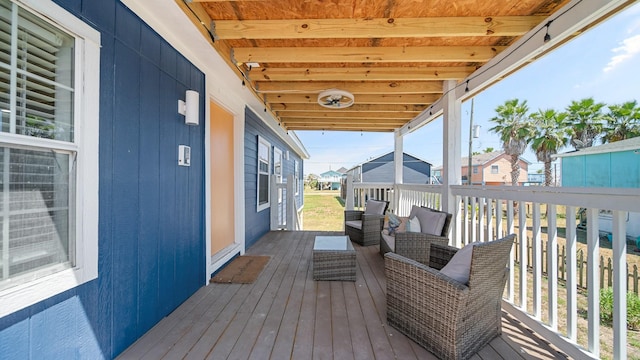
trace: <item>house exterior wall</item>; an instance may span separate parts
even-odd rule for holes
[[[245,243],[247,249],[256,242],[256,241],[270,230],[270,213],[271,207],[258,212],[257,207],[257,153],[258,135],[266,139],[271,145],[271,165],[270,174],[273,174],[273,146],[277,147],[285,153],[289,151],[289,160],[284,154],[283,165],[283,179],[286,179],[288,175],[293,173],[294,167],[294,158],[300,164],[298,178],[301,183],[303,171],[302,159],[287,145],[250,109],[246,107],[245,112],[245,131],[244,136],[245,148]],[[300,189],[297,199],[298,204],[303,205],[303,186],[300,184]]]
[[[393,183],[395,179],[394,154],[390,153],[382,156],[374,160],[362,164],[362,182],[382,182]],[[403,154],[403,183],[408,184],[425,184],[429,183],[431,168],[430,164],[407,154]]]
[[[55,0],[57,4],[100,31],[102,44],[100,61],[99,226],[99,273],[97,279],[0,319],[0,357],[4,359],[89,359],[114,358],[191,295],[205,283],[204,245],[204,102],[204,74],[187,60],[118,0]],[[187,88],[200,92],[200,126],[185,126],[183,117],[177,113],[177,99],[184,99]],[[191,145],[191,167],[177,166],[178,144]]]
[[[511,164],[509,158],[506,156],[501,156],[482,165],[473,165],[472,169],[477,167],[477,173],[472,173],[471,180],[472,184],[499,185],[511,185]],[[520,184],[528,181],[528,162],[521,160],[520,163],[520,172],[518,182]],[[465,176],[468,174],[468,165],[462,167],[462,175]],[[492,166],[498,166],[498,173],[492,173]]]

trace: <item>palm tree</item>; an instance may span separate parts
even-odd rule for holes
[[[529,140],[532,132],[532,124],[527,115],[528,107],[525,100],[521,102],[518,99],[506,100],[504,105],[499,105],[495,110],[498,116],[491,119],[496,125],[489,130],[499,135],[502,142],[504,152],[511,157],[511,178],[513,186],[517,186],[520,172],[519,159],[526,149]]]
[[[531,119],[533,120],[534,128],[531,141],[531,148],[535,153],[538,161],[544,162],[545,186],[551,186],[553,178],[551,169],[552,155],[557,154],[560,149],[568,144],[570,134],[569,130],[565,125],[566,113],[556,111],[552,109],[543,110],[539,108],[538,112],[531,114]]]
[[[602,112],[602,108],[606,105],[603,103],[596,103],[593,98],[586,98],[579,101],[572,101],[566,109],[568,114],[566,120],[566,126],[572,128],[571,145],[577,150],[584,148],[591,147],[595,139],[601,134],[603,127],[604,114]]]
[[[613,142],[630,138],[640,136],[640,108],[635,100],[631,101],[628,101],[622,104],[610,105],[609,107],[610,113],[605,117],[606,123],[604,127],[603,143]]]

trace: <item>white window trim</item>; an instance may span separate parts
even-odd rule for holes
[[[76,36],[75,71],[76,92],[74,98],[74,118],[83,120],[76,123],[77,174],[75,199],[76,203],[76,266],[71,268],[0,292],[0,318],[90,281],[98,277],[98,219],[99,139],[99,113],[100,33],[73,15],[51,1],[35,0],[12,0],[33,14],[47,14],[41,18],[47,19],[57,26]]]
[[[271,189],[271,181],[270,177],[271,173],[271,144],[264,138],[258,135],[258,146],[256,154],[257,164],[256,187],[256,198],[257,212],[259,212],[270,207]],[[268,162],[267,173],[269,176],[267,183],[268,188],[267,201],[266,203],[262,204],[259,203],[260,195],[260,173],[261,175],[260,166],[260,160],[259,156],[260,144],[266,145],[269,153],[268,152],[267,158]]]

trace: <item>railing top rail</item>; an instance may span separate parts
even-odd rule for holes
[[[353,185],[354,189],[373,188],[393,188],[395,184],[391,183],[360,183],[354,182]]]
[[[441,190],[444,185],[440,184],[397,184],[398,188],[402,190],[415,190],[419,191],[436,192],[441,192]]]
[[[640,189],[634,188],[588,188],[566,187],[542,187],[536,186],[532,187],[512,186],[466,186],[456,185],[451,187],[453,195],[462,196],[479,196],[488,198],[562,205],[635,212],[640,212]]]

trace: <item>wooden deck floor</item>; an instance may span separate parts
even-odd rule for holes
[[[312,280],[311,254],[315,235],[331,233],[309,232],[270,232],[246,253],[272,256],[268,264],[253,284],[212,284],[201,289],[124,352],[119,359],[374,359],[436,359],[433,355],[388,325],[386,319],[384,260],[379,254],[377,246],[363,247],[353,244],[357,251],[357,282],[329,282]],[[565,359],[506,312],[503,317],[503,335],[495,339],[476,355],[474,359]]]

